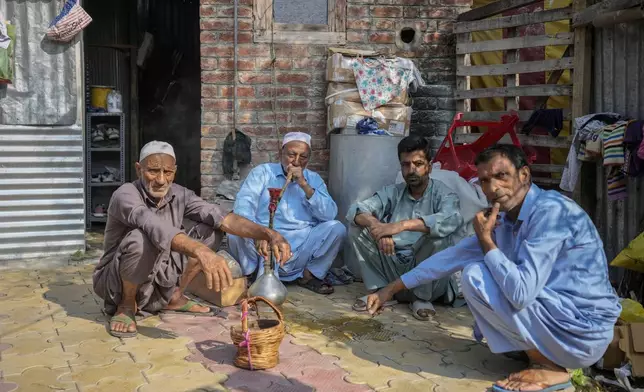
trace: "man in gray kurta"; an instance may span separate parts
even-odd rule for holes
[[[429,155],[429,142],[420,136],[408,136],[398,144],[398,152],[405,183],[387,186],[368,199],[351,206],[346,219],[364,229],[350,234],[350,240],[361,269],[361,275],[368,291],[375,291],[389,284],[433,254],[453,245],[465,235],[463,219],[460,213],[458,196],[442,182],[430,178],[431,166]],[[434,311],[432,302],[442,298],[450,304],[454,301],[458,292],[455,281],[447,277],[415,288],[412,292],[404,293],[397,298],[410,302],[413,317],[426,321]],[[357,300],[353,307],[357,311],[366,311],[366,296]]]
[[[132,337],[136,335],[135,314],[169,311],[198,315],[211,315],[210,309],[186,298],[184,292],[191,280],[200,272],[204,273],[208,288],[219,292],[232,284],[232,275],[227,261],[214,251],[221,241],[223,232],[265,241],[273,250],[279,262],[285,262],[291,256],[290,247],[280,234],[227,211],[218,206],[206,202],[190,190],[173,183],[176,170],[174,150],[168,143],[155,141],[145,144],[136,165],[138,180],[132,183],[126,183],[114,192],[109,205],[104,244],[104,254],[93,272],[94,291],[104,300],[106,314],[112,315],[109,332],[116,337]],[[261,254],[266,256],[269,249],[260,249]]]

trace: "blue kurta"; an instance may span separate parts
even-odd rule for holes
[[[621,311],[617,296],[609,282],[607,262],[602,242],[593,223],[585,212],[573,201],[555,191],[545,191],[533,184],[523,203],[516,224],[501,214],[501,225],[495,229],[494,236],[498,248],[484,255],[476,236],[470,237],[424,261],[401,278],[406,287],[411,288],[462,269],[463,292],[481,333],[485,336],[491,349],[495,353],[536,349],[557,364],[569,368],[590,366],[600,359],[613,336],[613,327]]]
[[[274,229],[284,236],[290,245],[294,256],[278,273],[282,280],[293,280],[301,276],[305,268],[318,278],[323,279],[338,253],[347,231],[342,223],[334,220],[338,211],[336,203],[332,199],[322,178],[315,172],[305,169],[303,174],[310,187],[316,191],[309,200],[301,187],[295,183],[288,184],[274,217]],[[269,220],[268,206],[270,199],[268,188],[282,188],[286,180],[281,163],[268,163],[257,166],[249,173],[236,197],[234,208],[235,213],[261,225],[268,226]],[[255,252],[253,241],[229,235],[230,251],[240,263],[245,274],[251,273],[260,265],[261,257]]]

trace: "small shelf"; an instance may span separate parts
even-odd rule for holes
[[[91,185],[93,187],[117,187],[122,185],[122,182],[92,182]]]
[[[119,147],[93,147],[89,149],[92,152],[119,152],[121,151]]]
[[[125,114],[123,113],[100,113],[96,112],[98,113],[88,113],[87,115],[90,117],[121,117]]]
[[[107,217],[106,216],[102,217],[98,217],[93,215],[90,216],[90,221],[93,222],[105,222],[107,221]]]

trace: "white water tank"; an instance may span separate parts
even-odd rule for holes
[[[329,191],[338,206],[338,219],[344,223],[350,231],[352,226],[344,219],[351,204],[370,197],[377,191],[387,185],[394,183],[400,167],[397,151],[397,146],[403,137],[349,134],[332,134],[330,140]],[[346,241],[341,254],[342,259],[354,274],[360,275],[360,271],[348,241]]]

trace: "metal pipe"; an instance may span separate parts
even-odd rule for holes
[[[231,134],[232,135],[233,147],[232,155],[233,161],[233,169],[232,180],[239,180],[239,172],[236,154],[236,136],[238,100],[237,99],[237,90],[238,68],[237,60],[238,56],[238,0],[234,0],[234,49],[233,54],[234,58],[233,61],[234,65],[233,73],[234,71],[233,88],[233,128]]]

